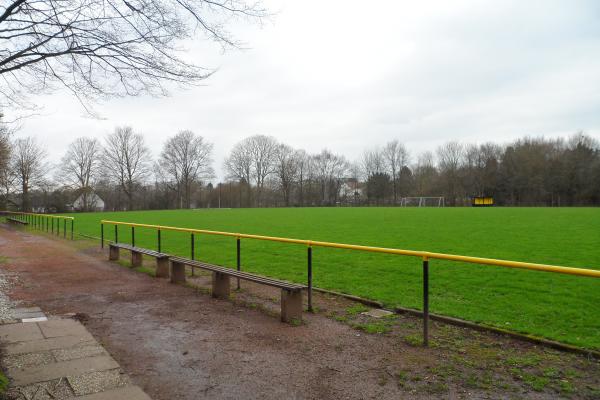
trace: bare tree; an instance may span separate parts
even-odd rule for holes
[[[244,141],[243,141],[236,144],[231,151],[230,155],[225,159],[224,168],[227,174],[228,178],[239,180],[240,185],[244,184],[246,188],[246,200],[249,206],[251,203],[251,189],[250,184],[252,176],[252,156],[248,147]]]
[[[262,194],[265,181],[266,178],[275,172],[275,158],[277,153],[278,145],[277,141],[272,137],[264,135],[256,135],[246,139],[249,149],[253,165],[253,171],[257,189],[257,204],[260,208],[262,204]]]
[[[361,164],[363,175],[366,180],[371,176],[383,172],[385,168],[384,162],[385,162],[382,151],[379,149],[373,149],[369,150],[365,150],[362,155]]]
[[[148,149],[145,145],[143,136],[134,133],[131,127],[118,127],[113,134],[106,135],[103,156],[103,165],[107,174],[112,181],[116,183],[127,197],[127,209],[131,211],[134,207],[134,195],[136,187],[140,185],[149,173],[150,157],[150,153]]]
[[[0,112],[0,186],[2,189],[2,193],[0,207],[5,210],[7,209],[10,191],[14,183],[15,176],[10,164],[11,156],[11,143],[10,138],[11,132],[3,122],[3,116]]]
[[[276,154],[275,156],[276,160],[275,173],[278,180],[278,184],[283,195],[285,206],[289,206],[292,188],[297,178],[300,168],[299,164],[298,153],[291,147],[281,143],[277,148]]]
[[[81,100],[97,97],[135,95],[143,92],[165,94],[164,83],[169,81],[184,85],[196,83],[210,75],[210,71],[187,61],[181,57],[183,49],[180,44],[200,33],[226,47],[238,45],[225,29],[232,19],[239,17],[251,20],[260,20],[266,13],[259,3],[247,4],[241,0],[4,0],[0,6],[0,74],[3,78],[0,92],[4,101],[21,107],[27,94],[51,90],[57,86],[66,87]]]
[[[61,174],[59,179],[69,186],[74,188],[82,197],[82,207],[84,211],[90,210],[90,200],[93,192],[92,185],[98,174],[99,170],[102,149],[99,140],[81,137],[70,144],[65,154],[62,159],[60,169]]]
[[[450,204],[456,205],[459,190],[461,181],[460,170],[465,152],[464,147],[460,142],[452,141],[439,146],[437,150],[438,162],[438,166],[446,186],[445,191],[446,197],[450,198]]]
[[[296,159],[297,167],[297,174],[298,196],[298,202],[302,207],[305,203],[305,185],[309,175],[310,165],[311,159],[305,150],[296,150],[294,157]]]
[[[436,168],[433,153],[429,151],[426,151],[418,156],[417,161],[413,168],[414,174],[414,194],[418,196],[425,196],[440,195],[440,193],[436,191],[436,184],[438,172]]]
[[[265,182],[268,177],[275,172],[276,168],[275,163],[278,147],[278,143],[273,137],[262,135],[256,135],[247,138],[236,144],[225,161],[225,167],[229,177],[247,181],[249,186],[253,180],[256,186],[256,205],[261,207],[262,201],[262,194]],[[248,188],[248,195],[250,192],[250,188]]]
[[[17,181],[21,189],[21,198],[22,196],[21,209],[24,211],[31,211],[31,205],[29,193],[32,187],[39,183],[44,176],[44,160],[46,153],[33,137],[29,137],[17,139],[14,143],[13,162],[13,168],[15,172]]]
[[[321,204],[327,204],[331,205],[336,203],[339,195],[339,190],[341,185],[341,181],[349,166],[348,162],[343,156],[334,154],[328,150],[324,149],[321,153],[313,156],[312,160],[316,177],[320,187],[320,198]]]
[[[398,199],[399,183],[401,171],[409,164],[409,153],[405,146],[397,140],[392,141],[387,143],[381,152],[385,162],[386,168],[392,179],[394,204],[396,204]]]
[[[179,207],[191,208],[191,202],[192,188],[195,183],[201,183],[202,180],[214,178],[214,171],[212,167],[212,156],[213,144],[207,142],[200,136],[195,135],[192,131],[184,130],[167,140],[164,146],[159,163],[160,166],[167,178],[175,182],[179,199]]]

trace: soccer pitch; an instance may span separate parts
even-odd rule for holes
[[[100,219],[212,230],[446,253],[587,268],[600,269],[600,208],[281,208],[277,209],[210,209],[68,214],[76,218],[75,232],[100,237]],[[600,279],[436,260],[430,260],[430,310],[434,312],[544,337],[588,348],[600,349]],[[313,248],[313,282],[315,286],[382,301],[389,306],[400,306],[420,309],[422,302],[422,270],[419,258],[335,249]],[[306,282],[306,246],[242,239],[241,263],[243,270],[299,282]],[[196,234],[196,259],[233,267],[236,261],[235,238]],[[190,257],[190,234],[162,231],[162,251]],[[155,230],[135,228],[136,245],[156,249],[157,237]],[[120,226],[119,242],[131,242],[130,228]],[[114,227],[108,224],[105,228],[105,239],[114,239]]]

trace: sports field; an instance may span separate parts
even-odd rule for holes
[[[438,252],[578,267],[600,269],[600,208],[354,208],[283,208],[279,209],[215,209],[72,214],[76,219],[75,232],[99,237],[101,219],[275,236]],[[600,349],[600,279],[577,277],[541,272],[432,260],[430,264],[430,306],[432,312],[458,317],[590,348]],[[314,248],[313,253],[314,285],[381,301],[387,305],[422,308],[421,260],[417,258],[334,249]],[[242,239],[242,269],[299,282],[306,282],[306,250],[305,246]],[[209,235],[196,235],[196,259],[235,267],[236,239]],[[162,251],[190,256],[190,235],[185,233],[162,232]],[[156,249],[156,231],[136,228],[136,245]],[[130,229],[119,227],[119,241],[130,241]],[[106,238],[114,239],[114,227],[106,226]]]

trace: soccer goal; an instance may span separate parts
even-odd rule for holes
[[[403,197],[401,200],[401,206],[404,207],[445,207],[445,201],[444,197]]]

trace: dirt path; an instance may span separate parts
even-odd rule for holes
[[[139,386],[155,400],[216,398],[233,399],[359,399],[517,397],[551,398],[557,395],[556,390],[536,390],[524,380],[508,376],[509,386],[504,394],[499,393],[500,386],[469,385],[463,375],[463,368],[471,368],[474,374],[484,374],[479,364],[463,366],[457,379],[444,379],[442,387],[435,368],[456,362],[450,349],[457,345],[426,349],[402,341],[398,335],[367,334],[321,314],[307,315],[302,326],[289,326],[266,312],[230,301],[216,300],[189,287],[175,285],[104,260],[104,253],[78,244],[0,227],[0,254],[6,258],[1,268],[18,274],[20,282],[10,294],[12,298],[40,306],[45,312],[54,314],[79,313],[87,316],[84,321],[87,327]],[[569,355],[562,359],[578,371],[590,370],[588,361]],[[534,346],[517,344],[517,351],[539,351]],[[585,374],[586,384],[595,391],[597,381]],[[505,347],[508,339],[493,338],[498,348]],[[600,370],[592,368],[591,375]]]

